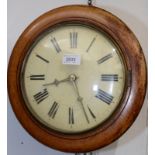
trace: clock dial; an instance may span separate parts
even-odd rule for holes
[[[117,108],[123,95],[125,83],[125,66],[118,47],[115,44],[106,34],[91,27],[80,24],[64,24],[63,26],[59,26],[48,31],[40,36],[31,49],[25,59],[23,66],[21,80],[22,92],[27,106],[36,119],[48,127],[63,133],[78,133],[90,130],[107,120]]]

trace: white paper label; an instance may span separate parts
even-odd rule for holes
[[[63,62],[62,63],[66,65],[80,65],[81,61],[81,56],[76,54],[76,55],[69,54],[65,54],[63,57]]]

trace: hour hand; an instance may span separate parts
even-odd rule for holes
[[[43,86],[46,86],[53,85],[57,86],[61,83],[69,81],[69,77],[66,78],[62,80],[57,80],[56,78],[53,82],[44,84]]]

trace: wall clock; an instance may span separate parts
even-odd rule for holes
[[[105,10],[93,6],[77,5],[66,6],[49,11],[38,18],[31,24],[26,29],[19,38],[14,48],[9,62],[8,71],[8,91],[11,104],[16,116],[25,129],[35,138],[42,143],[52,148],[67,152],[88,152],[105,146],[111,143],[120,137],[133,123],[141,109],[145,95],[146,89],[147,75],[145,59],[139,43],[134,35],[128,27],[118,18]]]

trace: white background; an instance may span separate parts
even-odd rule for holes
[[[8,0],[8,59],[10,55],[13,47],[17,39],[24,29],[37,17],[43,13],[54,8],[65,5],[72,4],[86,4],[87,0],[64,0],[66,1],[58,0],[34,0],[36,1],[28,0]],[[96,6],[101,7],[111,12],[116,15],[125,22],[136,35],[144,51],[146,57],[147,59],[147,0],[96,0],[94,3]],[[95,151],[99,155],[147,155],[147,101],[145,101],[144,105],[140,114],[137,119],[133,125],[126,133],[126,134],[117,141],[105,148]],[[20,125],[15,117],[8,101],[8,155],[64,155],[65,153],[53,150],[39,143],[28,134]]]

